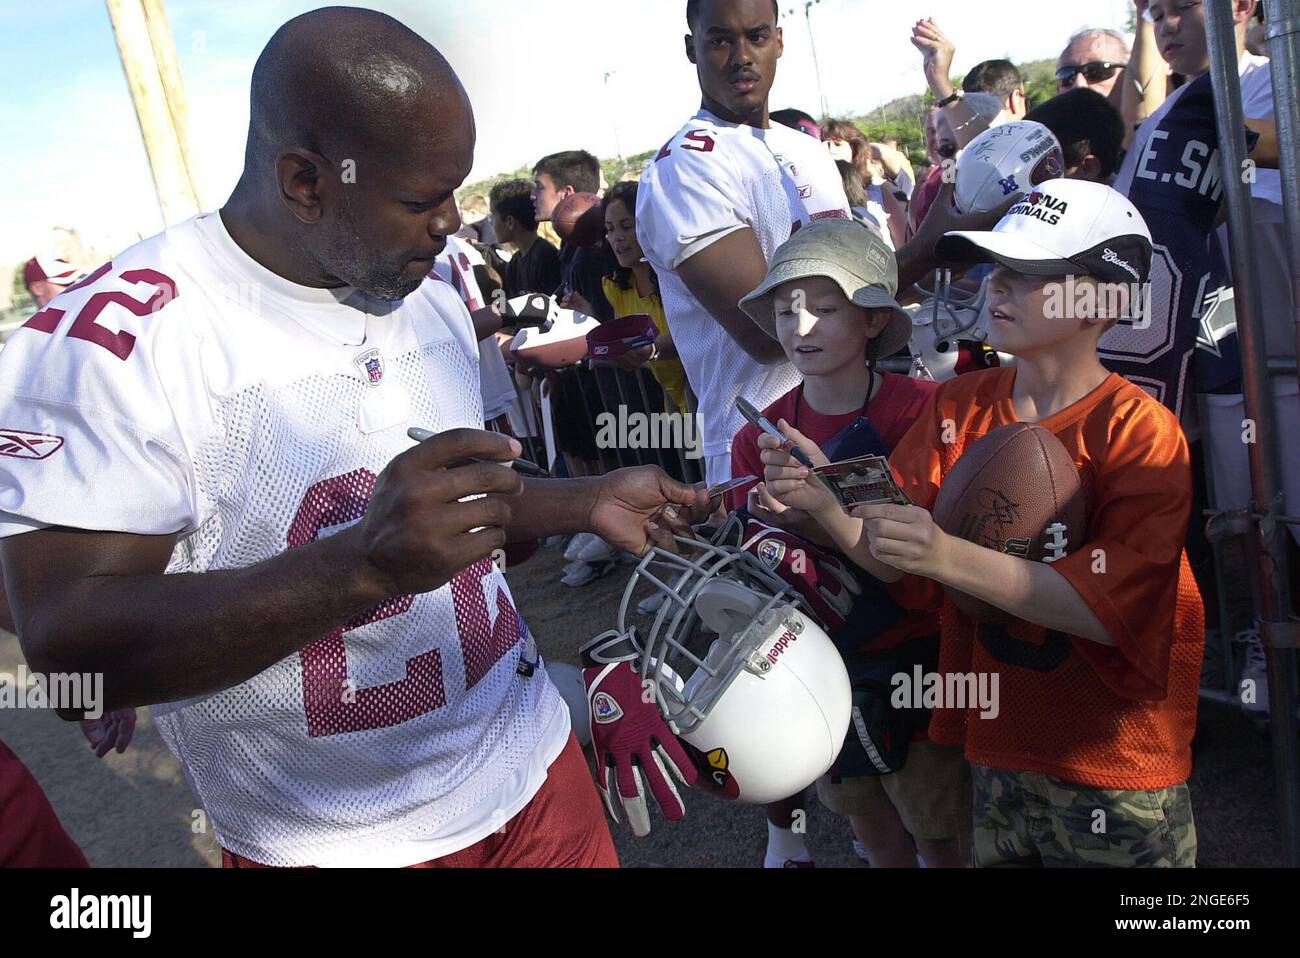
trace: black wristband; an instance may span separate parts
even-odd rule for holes
[[[964,94],[961,90],[955,91],[949,96],[935,103],[936,108],[941,109],[963,98]]]

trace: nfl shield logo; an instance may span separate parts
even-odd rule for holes
[[[1004,192],[1005,197],[1020,190],[1014,175],[998,181]]]
[[[357,357],[353,362],[365,377],[369,386],[377,386],[381,384],[384,376],[384,363],[379,350],[373,349]]]
[[[786,544],[778,539],[769,539],[760,543],[757,551],[760,562],[767,568],[773,571],[781,565],[786,553]]]
[[[624,715],[616,701],[605,692],[597,692],[591,701],[592,716],[597,724],[608,724],[616,721]]]

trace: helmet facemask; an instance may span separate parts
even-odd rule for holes
[[[749,553],[700,540],[676,538],[685,554],[678,555],[654,548],[643,558],[626,587],[619,609],[618,630],[624,634],[636,632],[626,624],[636,587],[643,582],[666,595],[648,630],[638,664],[640,676],[653,691],[660,710],[675,733],[685,736],[707,717],[714,703],[744,669],[762,678],[773,667],[763,653],[773,636],[789,631],[797,635],[803,631],[802,597]]]

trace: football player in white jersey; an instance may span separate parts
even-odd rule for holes
[[[730,479],[732,439],[745,423],[735,405],[739,395],[763,409],[797,386],[801,378],[776,341],[760,332],[737,304],[764,281],[772,254],[797,230],[816,219],[851,216],[841,176],[824,145],[803,133],[769,121],[769,96],[784,45],[776,0],[690,0],[687,5],[686,57],[696,68],[702,99],[700,110],[662,148],[641,177],[637,207],[637,233],[646,257],[659,276],[666,315],[690,383],[697,396],[707,482],[713,485]],[[766,865],[808,862],[804,840],[791,829],[797,798],[768,807],[769,839]]]
[[[483,431],[476,342],[469,314],[450,285],[425,278],[460,221],[453,193],[471,170],[475,135],[472,108],[453,70],[434,48],[400,23],[374,11],[332,7],[295,17],[276,32],[254,68],[246,169],[226,206],[132,247],[59,296],[12,336],[0,362],[0,551],[23,650],[37,671],[103,673],[106,709],[149,704],[232,865],[611,865],[617,862],[586,764],[492,556],[508,542],[588,529],[634,554],[670,541],[660,516],[670,504],[691,516],[707,511],[707,496],[648,468],[575,482],[524,481],[505,464],[522,451],[514,439]],[[436,434],[417,446],[406,436],[413,426]]]
[[[696,69],[702,97],[701,109],[665,145],[642,175],[637,207],[637,233],[646,257],[659,275],[666,314],[698,404],[707,479],[711,486],[729,478],[731,439],[745,423],[735,407],[740,394],[762,409],[795,387],[799,377],[776,342],[757,330],[737,304],[764,280],[770,257],[799,227],[817,218],[850,216],[838,169],[821,143],[802,133],[769,121],[768,100],[784,45],[775,0],[691,0],[687,6],[686,56]]]

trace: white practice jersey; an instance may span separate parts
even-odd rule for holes
[[[50,525],[148,535],[181,533],[167,573],[197,573],[250,566],[343,529],[364,517],[379,472],[410,445],[407,429],[482,428],[477,349],[468,314],[452,287],[433,278],[399,304],[382,303],[354,290],[305,289],[274,275],[246,256],[214,214],[193,219],[129,249],[62,295],[11,336],[0,363],[0,536]],[[528,634],[501,573],[484,560],[433,594],[397,597],[363,613],[261,673],[222,693],[154,708],[159,731],[179,760],[223,847],[269,865],[409,865],[466,848],[495,831],[534,795],[569,735],[568,713],[541,668],[529,678],[517,672]]]
[[[487,305],[474,272],[474,267],[486,265],[484,259],[471,244],[455,236],[448,236],[446,249],[436,260],[434,270],[436,276],[452,284],[469,311],[473,313]],[[513,378],[493,336],[478,343],[481,390],[485,419],[489,422],[513,411],[517,405]]]
[[[1239,73],[1243,103],[1243,116],[1249,119],[1275,120],[1275,111],[1269,58],[1254,55],[1247,51],[1239,58]],[[1272,169],[1257,169],[1251,189],[1253,197],[1280,207],[1283,201],[1280,170]]]
[[[646,257],[658,274],[666,315],[689,381],[698,398],[705,458],[729,455],[732,438],[746,422],[735,408],[736,397],[742,394],[758,408],[765,408],[798,384],[800,376],[788,361],[766,366],[751,359],[689,291],[676,272],[682,263],[732,232],[748,227],[754,231],[767,261],[798,228],[816,219],[851,215],[838,169],[823,144],[806,134],[775,124],[768,130],[727,123],[703,109],[680,130],[648,165],[640,181],[637,206],[637,234]]]

